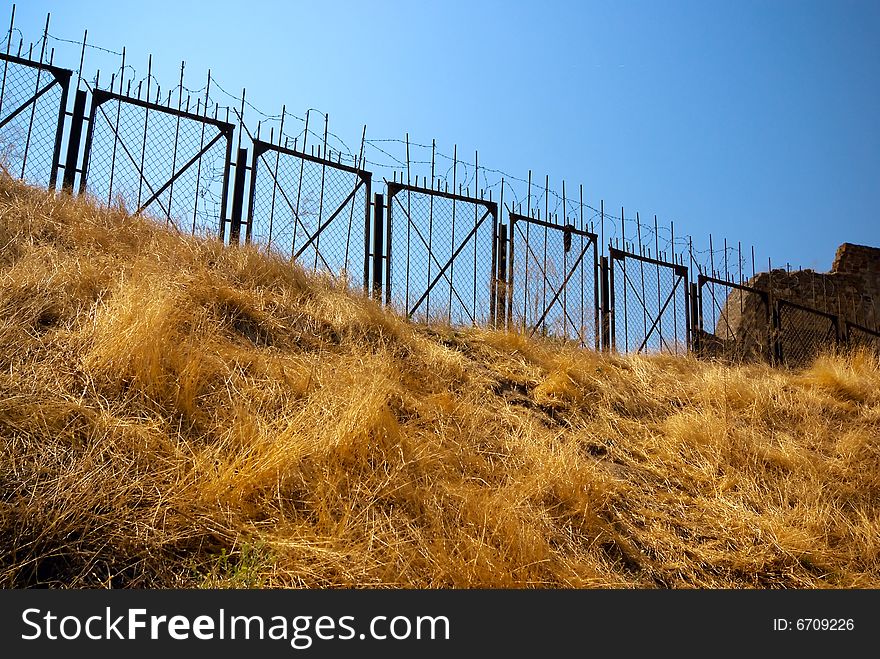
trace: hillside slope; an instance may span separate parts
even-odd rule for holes
[[[690,358],[606,356],[499,332],[415,327],[341,284],[305,275],[297,266],[245,249],[179,236],[149,221],[0,179],[0,587],[273,587],[880,588],[880,360],[867,354],[823,358],[802,373],[759,366],[731,367]]]

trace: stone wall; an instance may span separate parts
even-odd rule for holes
[[[880,307],[880,248],[843,243],[837,250],[832,267],[831,273],[848,276],[860,287],[864,304],[869,300]],[[875,314],[875,323],[862,323],[872,327],[877,325],[880,320]]]
[[[880,248],[844,243],[838,248],[830,272],[820,273],[809,269],[789,272],[781,269],[758,273],[745,284],[755,289],[768,292],[771,296],[839,316],[843,319],[876,330],[880,321]],[[770,326],[765,303],[760,294],[715,286],[716,300],[721,289],[727,296],[715,327],[710,327],[711,319],[704,317],[703,345],[707,354],[726,354],[743,359],[766,358]],[[785,353],[809,356],[828,342],[830,321],[823,316],[783,306],[780,335]],[[707,286],[703,289],[704,309],[706,305]]]

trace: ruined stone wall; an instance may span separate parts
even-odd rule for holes
[[[827,273],[804,270],[790,272],[783,270],[759,273],[748,281],[746,285],[769,293],[774,297],[839,316],[843,319],[871,329],[877,329],[880,322],[880,248],[844,243],[837,250],[831,271]],[[715,327],[704,326],[703,342],[709,353],[732,353],[743,358],[757,358],[766,355],[766,346],[770,328],[765,304],[761,296],[752,292],[730,289]],[[784,353],[810,355],[828,343],[830,322],[827,318],[787,307],[780,318]]]
[[[871,327],[876,327],[880,322],[877,312],[880,308],[880,248],[845,243],[838,248],[833,264],[831,272],[843,276],[847,276],[855,282],[861,293],[861,304],[862,308],[870,307],[873,311],[873,322],[859,323]]]

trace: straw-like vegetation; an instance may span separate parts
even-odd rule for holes
[[[338,282],[307,276],[293,264],[255,251],[177,235],[156,223],[0,179],[0,586],[11,587],[781,588],[880,588],[880,360],[869,354],[827,356],[800,372],[668,357],[605,356],[503,332],[425,328],[408,323]]]

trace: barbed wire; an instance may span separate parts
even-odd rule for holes
[[[58,42],[67,43],[86,47],[118,56],[122,56],[122,53],[114,50],[88,43],[84,43],[80,41],[67,39],[48,33],[47,32],[46,36]],[[37,44],[37,45],[42,41],[43,37],[41,37]]]
[[[366,126],[357,151],[329,127],[329,113],[311,107],[301,116],[282,107],[279,113],[267,113],[248,100],[244,89],[240,95],[229,92],[209,69],[205,85],[193,89],[182,82],[185,64],[181,62],[181,81],[167,91],[167,103],[176,94],[181,104],[184,96],[197,99],[197,108],[206,115],[213,106],[216,117],[222,110],[228,117],[231,111],[238,117],[240,134],[244,131],[252,141],[257,134],[263,139],[264,124],[269,126],[269,141],[287,147],[292,140],[295,148],[305,148],[309,138],[317,140],[312,146],[322,149],[325,158],[343,158],[364,169],[373,168],[404,180],[432,179],[431,186],[474,189],[474,196],[497,191],[499,196],[510,195],[504,204],[507,210],[558,222],[561,210],[563,223],[601,231],[606,243],[643,252],[653,247],[652,253],[667,253],[704,273],[714,270],[712,262],[727,260],[729,270],[732,257],[736,257],[738,272],[745,272],[749,259],[738,254],[733,246],[695,248],[691,235],[675,235],[670,221],[668,226],[643,222],[636,216],[614,215],[603,206],[599,208],[580,200],[581,186],[577,200],[549,186],[549,178],[545,175],[543,187],[536,181],[512,174],[500,168],[478,165],[476,151],[473,161],[437,150],[436,141],[426,144],[407,138],[366,138]],[[149,88],[155,82],[157,98],[161,90],[161,82],[150,72],[137,79],[137,68],[124,60],[126,53],[88,42],[86,33],[82,40],[61,37],[47,30],[29,47],[31,52],[46,40],[80,47],[82,52],[80,68],[74,70],[92,91],[99,86],[100,68],[92,81],[84,75],[86,50],[124,58],[110,78],[110,86],[118,85],[121,94],[127,74],[131,74],[128,90],[135,86],[139,95],[145,82]],[[24,44],[24,33],[14,26],[5,31],[8,46],[16,33],[20,40],[19,53]],[[323,119],[324,131],[318,132],[309,125],[312,113]],[[248,110],[259,117],[255,131],[248,128],[246,115]],[[431,150],[431,159],[411,155],[411,150]],[[303,126],[296,132],[289,129],[288,120],[299,122]],[[445,169],[437,170],[438,161],[449,163]],[[223,105],[217,95],[221,95],[231,103]],[[642,240],[638,245],[632,238],[640,236]],[[387,145],[396,145],[397,154]]]

